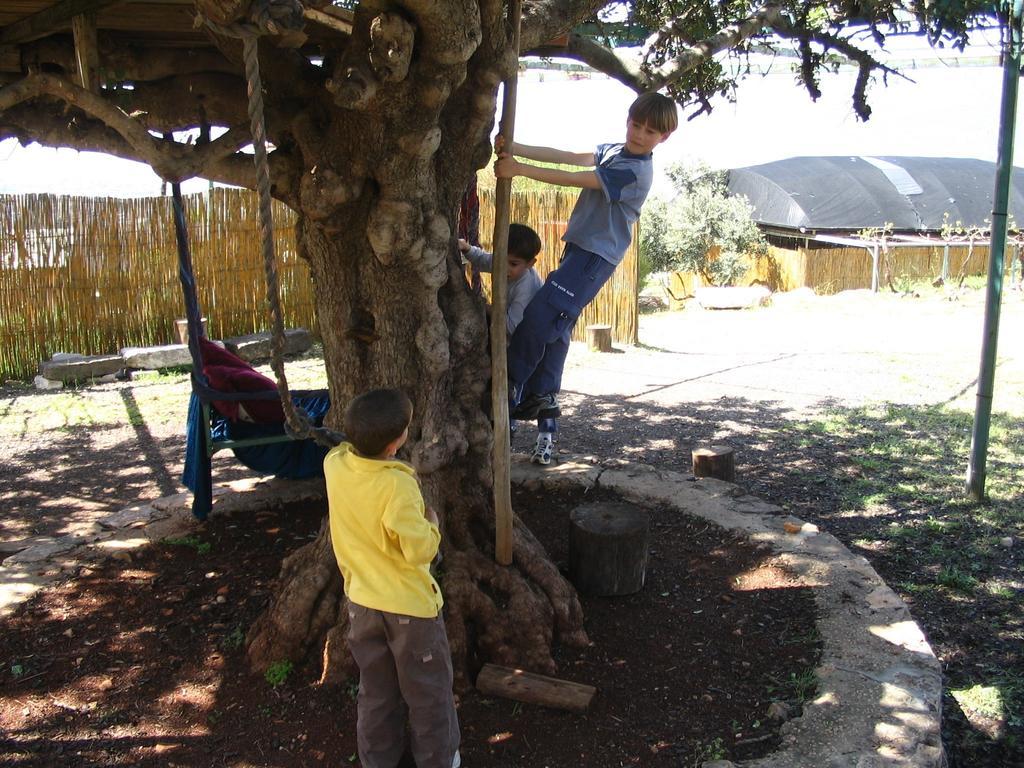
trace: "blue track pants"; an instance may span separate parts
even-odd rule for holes
[[[563,370],[573,328],[583,310],[594,298],[617,267],[600,256],[568,243],[558,268],[549,274],[544,284],[531,301],[513,335],[508,348],[508,364],[510,399],[513,405],[519,403],[524,394],[546,394],[560,391]]]

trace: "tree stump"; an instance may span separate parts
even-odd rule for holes
[[[177,337],[180,344],[187,345],[188,341],[188,323],[187,319],[175,319],[175,328]],[[207,318],[203,317],[201,320],[201,326],[202,328],[201,335],[206,336],[207,328]]]
[[[692,451],[692,469],[695,477],[712,477],[734,483],[735,476],[734,451],[730,446],[718,444],[718,445],[702,446]]]
[[[612,348],[611,325],[605,324],[594,324],[586,326],[586,331],[589,350],[597,352],[611,352]]]
[[[596,502],[577,507],[570,516],[569,559],[570,579],[580,592],[587,595],[610,596],[633,594],[644,586],[649,540],[649,517],[647,513],[631,505],[612,502]]]

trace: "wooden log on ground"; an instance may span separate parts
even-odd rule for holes
[[[719,444],[718,445],[702,446],[692,451],[692,470],[695,477],[711,477],[730,482],[735,482],[735,472],[734,451],[730,446]]]
[[[588,595],[611,596],[632,594],[639,591],[644,585],[649,543],[649,515],[631,504],[612,502],[596,502],[577,507],[570,515],[569,560],[570,579],[580,592]]]
[[[485,664],[476,679],[476,688],[483,694],[503,697],[532,704],[582,713],[587,710],[597,689],[591,686],[492,664]]]
[[[594,324],[586,326],[586,332],[589,350],[597,352],[611,352],[612,348],[611,325],[605,324]]]

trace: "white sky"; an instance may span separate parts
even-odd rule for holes
[[[663,168],[672,162],[702,160],[715,167],[741,167],[799,155],[904,155],[969,157],[995,161],[1002,73],[998,66],[970,66],[971,59],[994,56],[995,50],[983,44],[952,60],[968,66],[942,66],[905,70],[914,83],[890,76],[888,87],[878,83],[868,92],[873,116],[865,123],[856,120],[850,104],[855,73],[851,68],[822,78],[823,97],[815,104],[795,82],[788,62],[776,60],[769,76],[751,76],[740,86],[736,103],[718,102],[712,114],[683,123],[671,139],[655,151],[656,165]],[[517,96],[516,140],[584,152],[598,143],[623,140],[626,109],[635,94],[623,85],[602,77],[570,81],[563,74],[530,70],[520,79]],[[11,140],[0,142],[0,193],[50,192],[67,194],[132,196],[160,194],[160,180],[144,165],[97,154],[20,145]],[[935,55],[917,40],[899,49],[900,58]],[[1015,165],[1024,165],[1024,141],[1017,141]],[[195,180],[185,185],[186,192],[206,189],[206,181]]]

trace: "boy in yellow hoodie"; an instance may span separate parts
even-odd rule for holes
[[[441,610],[444,599],[429,569],[439,547],[440,535],[436,513],[424,504],[414,468],[394,458],[407,439],[413,410],[409,397],[397,390],[377,389],[358,396],[348,405],[343,422],[347,441],[332,449],[324,460],[332,544],[343,578],[349,603],[349,646],[360,671],[357,726],[358,752],[363,768],[396,768],[406,747],[406,719],[409,725],[409,747],[418,768],[458,768],[460,734],[452,690],[453,674],[449,647]]]

